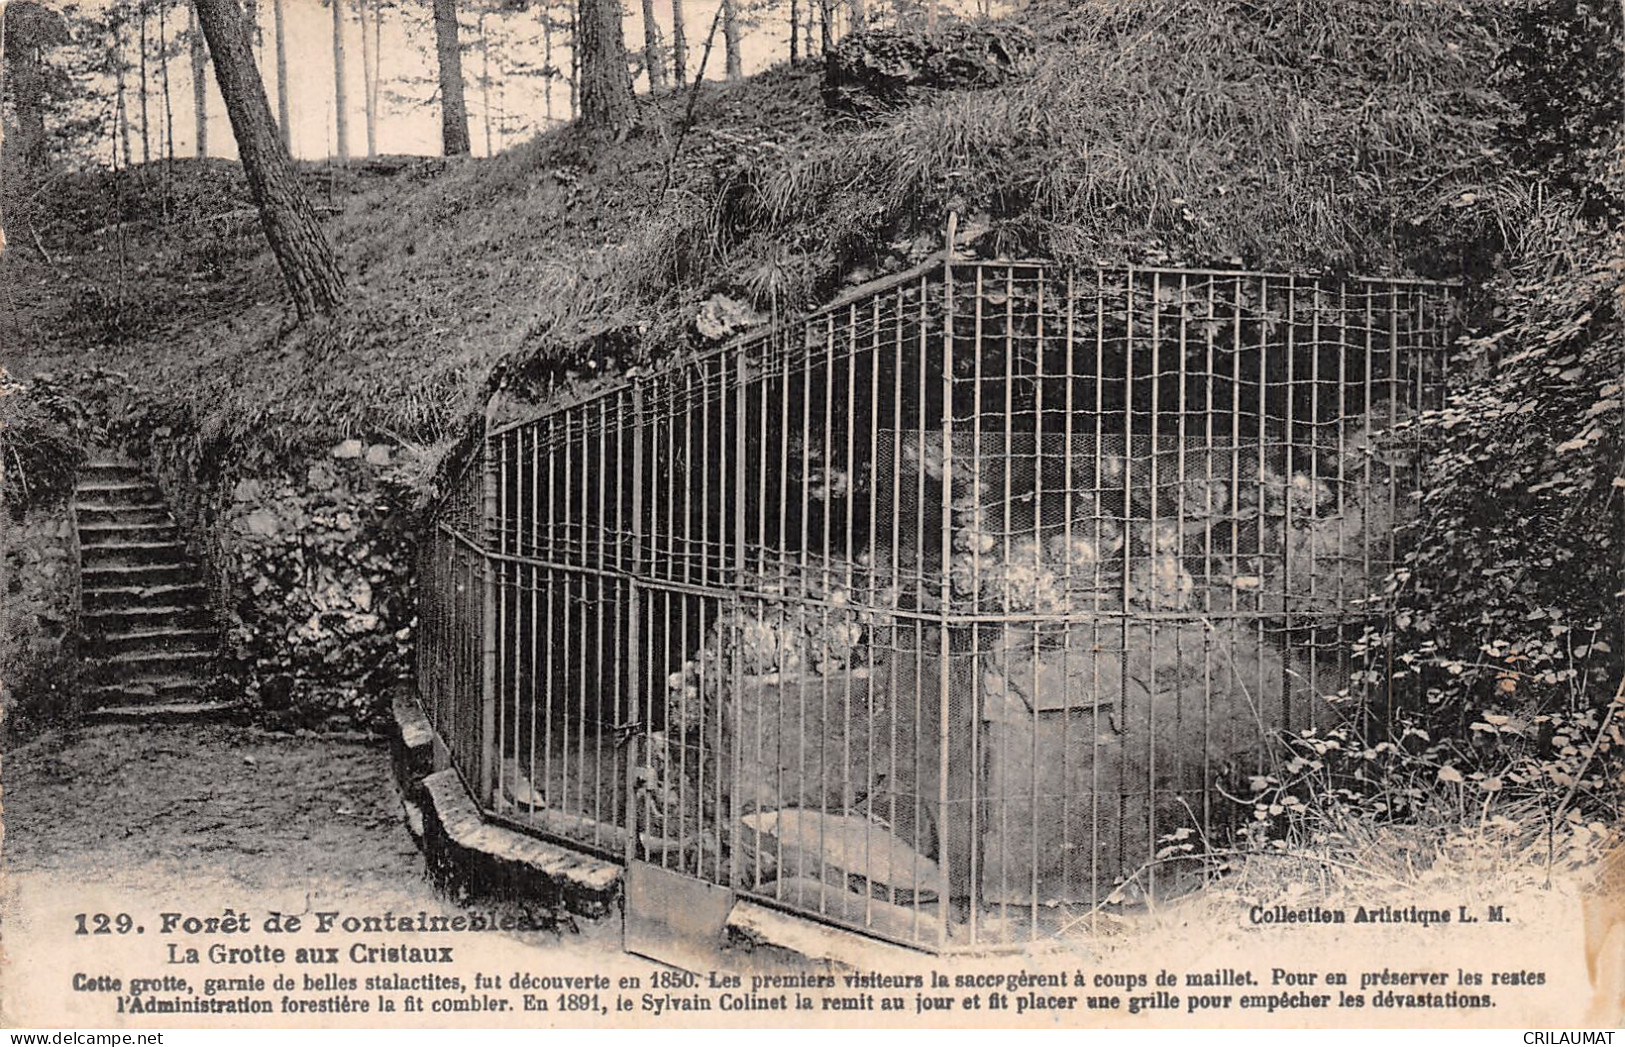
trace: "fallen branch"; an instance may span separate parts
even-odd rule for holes
[[[65,278],[65,274],[60,270],[55,261],[46,249],[35,225],[30,220],[28,227],[35,247],[40,256],[52,269],[57,271],[58,275]]]

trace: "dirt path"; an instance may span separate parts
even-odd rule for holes
[[[0,941],[0,1024],[107,1026],[111,998],[68,991],[74,974],[96,965],[127,973],[174,973],[160,962],[165,946],[151,926],[144,935],[91,939],[72,934],[78,912],[130,912],[149,923],[170,909],[218,916],[227,905],[250,914],[257,929],[267,914],[341,910],[347,913],[465,914],[469,911],[439,894],[424,876],[424,863],[405,828],[385,746],[375,741],[284,735],[228,725],[179,724],[143,726],[105,725],[39,739],[5,756]],[[590,937],[546,930],[481,935],[459,949],[477,947],[478,965],[458,963],[464,973],[477,969],[578,973],[650,966],[621,954],[602,927]],[[547,1016],[533,1015],[514,1024],[542,1024]],[[526,916],[509,905],[497,911]]]
[[[106,725],[85,729],[75,738],[58,735],[37,741],[4,759],[4,867],[9,877],[84,872],[89,864],[101,871],[110,885],[135,888],[200,878],[216,889],[226,883],[255,890],[280,890],[328,879],[433,895],[421,876],[422,861],[403,826],[399,798],[390,778],[387,750],[375,743],[276,734],[225,725],[180,724],[145,726]]]

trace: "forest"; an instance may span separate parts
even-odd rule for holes
[[[1328,698],[1401,690],[1419,697],[1398,711],[1276,738],[1276,760],[1235,782],[1243,826],[1230,842],[1162,835],[1147,863],[1202,859],[1208,871],[1278,885],[1270,854],[1311,855],[1355,890],[1413,875],[1416,862],[1535,881],[1555,863],[1582,867],[1616,840],[1625,774],[1625,87],[1625,6],[1603,0],[978,0],[243,0],[8,0],[0,24],[0,412],[8,570],[0,649],[8,736],[51,731],[84,711],[76,586],[51,550],[83,466],[109,449],[157,479],[216,608],[220,654],[210,686],[253,722],[282,730],[378,730],[395,688],[412,686],[421,634],[419,559],[484,434],[534,408],[723,347],[763,324],[810,313],[940,256],[986,266],[1037,259],[1078,272],[1160,269],[1448,282],[1463,289],[1440,399],[1394,423],[1426,453],[1389,516],[1397,551],[1376,584],[1385,613],[1347,641],[1357,678],[1319,681]],[[1154,514],[1135,539],[1125,508],[1112,554],[1158,562]],[[729,655],[699,629],[673,686]],[[1286,466],[1272,482],[1283,505],[1296,478]],[[495,795],[546,783],[502,778]],[[1000,612],[1026,583],[1002,580]]]

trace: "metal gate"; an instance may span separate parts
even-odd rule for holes
[[[868,934],[933,950],[994,947],[1068,933],[1108,898],[1179,886],[1187,873],[1155,859],[1171,840],[1217,838],[1241,811],[1226,787],[1267,766],[1279,734],[1382,713],[1393,699],[1382,651],[1367,641],[1392,599],[1383,585],[1419,493],[1416,413],[1440,402],[1456,291],[1447,284],[1202,270],[1065,270],[1042,264],[938,261],[726,345],[551,400],[533,419],[491,427],[425,548],[420,673],[425,702],[459,769],[494,818],[614,858],[648,864]]]

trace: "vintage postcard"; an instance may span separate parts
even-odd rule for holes
[[[0,861],[0,1023],[11,1029],[546,1027],[1523,1028],[1545,1045],[1607,1043],[1625,1016],[1625,388],[1624,8],[1610,0],[639,0],[0,0],[0,678],[4,727]]]

